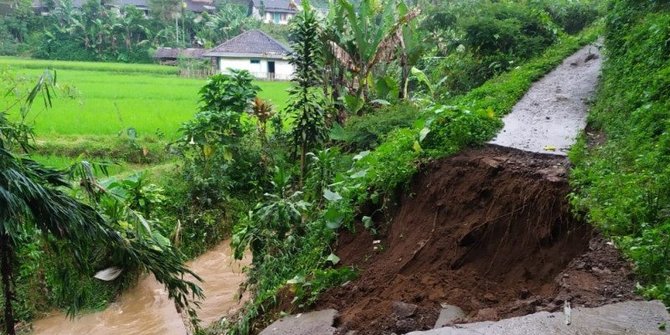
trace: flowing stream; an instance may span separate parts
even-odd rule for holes
[[[63,335],[78,334],[101,335],[133,334],[152,335],[185,335],[187,331],[179,314],[163,288],[152,276],[147,276],[133,288],[123,293],[119,300],[103,311],[82,315],[72,320],[60,312],[33,323],[33,330],[35,335]],[[234,261],[229,241],[224,241],[216,247],[189,263],[189,267],[203,279],[202,287],[206,296],[198,313],[203,325],[207,325],[240,308],[242,304],[235,298],[240,284],[245,278],[241,268],[248,264],[250,260]]]

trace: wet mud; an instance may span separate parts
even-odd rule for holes
[[[532,153],[494,146],[479,149],[470,149],[456,156],[431,163],[413,181],[411,190],[404,196],[387,229],[375,235],[361,229],[354,233],[345,233],[340,237],[337,252],[345,266],[359,268],[359,279],[328,291],[313,309],[333,308],[341,312],[337,323],[342,334],[354,329],[359,334],[381,334],[402,333],[433,328],[442,304],[456,305],[465,311],[466,316],[456,322],[462,323],[507,318],[542,311],[556,311],[568,300],[575,306],[593,307],[615,302],[636,299],[631,268],[612,245],[570,211],[568,200],[569,186],[567,181],[568,161],[564,157]],[[398,309],[408,303],[411,313]]]

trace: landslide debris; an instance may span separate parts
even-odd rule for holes
[[[577,219],[570,211],[568,200],[569,187],[566,178],[569,162],[563,157],[533,153],[494,146],[471,149],[456,156],[431,163],[413,181],[411,190],[406,193],[386,230],[374,236],[361,228],[355,233],[343,233],[336,251],[345,266],[354,266],[360,270],[359,279],[326,292],[318,302],[315,310],[333,308],[340,312],[338,325],[341,334],[354,329],[359,334],[387,334],[429,329],[435,324],[442,304],[459,306],[466,314],[458,323],[500,319],[542,311],[557,311],[568,300],[575,306],[593,307],[615,302],[636,299],[631,269],[611,244],[598,235],[588,224]]]

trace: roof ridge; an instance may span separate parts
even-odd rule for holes
[[[251,29],[229,39],[213,48],[208,50],[206,54],[214,55],[219,54],[245,54],[268,55],[282,55],[286,57],[292,52],[291,49],[271,36],[267,33],[258,29]]]
[[[260,33],[274,43],[278,45],[287,52],[291,53],[291,49],[286,46],[282,43],[278,41],[274,38],[265,32],[259,29],[253,29],[249,31],[256,31]]]
[[[260,33],[260,35],[267,39],[278,46],[287,53],[291,53],[291,49],[275,39],[271,36],[263,31],[259,29],[252,29],[241,33],[236,36],[229,39],[225,41],[211,49],[206,52],[214,52],[218,49],[226,46],[233,43],[237,40],[242,38],[252,33]]]

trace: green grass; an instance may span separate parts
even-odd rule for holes
[[[45,60],[30,59],[26,58],[6,57],[0,57],[0,66],[14,66],[23,68],[38,69],[42,70],[46,68],[53,68],[63,70],[104,71],[122,73],[136,73],[159,74],[169,74],[174,75],[178,74],[178,68],[169,66],[145,64],[109,63],[93,62],[71,61]]]
[[[156,65],[80,62],[50,61],[0,57],[0,66],[29,79],[25,81],[28,86],[31,78],[36,78],[47,67],[56,69],[58,83],[63,90],[74,94],[75,98],[67,97],[67,93],[61,93],[53,102],[53,108],[45,109],[42,105],[36,104],[29,120],[34,123],[35,130],[39,138],[47,138],[57,135],[116,135],[128,128],[135,128],[139,137],[162,134],[169,140],[174,139],[180,124],[193,116],[198,104],[198,91],[206,79],[197,79],[183,78],[172,74],[176,68]],[[256,82],[261,88],[260,97],[271,102],[279,112],[286,106],[288,82]],[[0,98],[0,108],[4,110],[13,100],[13,96]]]

